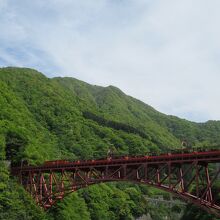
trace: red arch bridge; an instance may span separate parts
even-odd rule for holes
[[[220,177],[219,179],[220,168],[218,165],[220,162],[220,150],[212,150],[203,152],[171,153],[154,156],[123,157],[117,158],[109,158],[96,160],[78,161],[73,162],[60,160],[56,161],[46,161],[42,166],[32,166],[12,167],[11,171],[13,175],[18,177],[20,182],[36,201],[41,206],[47,209],[54,205],[57,201],[62,199],[68,194],[75,191],[93,184],[116,181],[126,181],[144,184],[164,190],[174,194],[174,195],[199,206],[220,217],[220,198],[219,194],[220,186]]]

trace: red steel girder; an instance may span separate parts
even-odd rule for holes
[[[19,177],[20,182],[36,201],[38,204],[46,209],[50,207],[70,193],[93,184],[97,184],[102,182],[121,181],[127,181],[142,184],[146,184],[169,192],[187,201],[189,201],[206,210],[220,217],[220,202],[217,196],[215,185],[219,181],[218,178],[220,172],[220,168],[212,166],[220,162],[220,149],[215,151],[195,152],[182,154],[166,154],[155,156],[124,157],[113,159],[105,159],[85,161],[66,162],[55,161],[47,162],[43,165],[39,166],[30,166],[16,167],[11,170],[12,174]]]

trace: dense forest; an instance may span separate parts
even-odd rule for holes
[[[95,185],[79,191],[68,196],[49,211],[45,212],[35,205],[32,199],[10,174],[8,161],[15,164],[22,160],[26,160],[31,164],[41,164],[44,160],[65,159],[75,160],[80,159],[87,159],[105,157],[109,148],[114,149],[114,155],[139,155],[151,152],[164,152],[181,147],[181,141],[185,142],[187,147],[218,147],[220,142],[220,121],[209,121],[205,123],[196,123],[160,113],[150,106],[125,94],[120,90],[112,86],[102,87],[88,84],[73,78],[48,78],[41,73],[31,69],[9,67],[0,69],[0,195],[0,219],[8,220],[19,219],[76,219],[91,220],[133,219],[149,214],[155,220],[163,220],[165,215],[177,220],[175,216],[182,209],[184,213],[181,219],[198,219],[209,220],[215,218],[189,204],[185,210],[181,207],[175,207],[171,210],[165,205],[154,206],[145,200],[146,196],[151,197],[162,194],[167,199],[169,194],[141,185],[114,183]]]

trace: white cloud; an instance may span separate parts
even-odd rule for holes
[[[14,65],[32,66],[51,75],[56,70],[58,75],[66,75],[78,78],[94,84],[107,85],[112,84],[119,87],[129,94],[153,106],[163,112],[176,115],[198,121],[212,119],[220,119],[220,105],[218,101],[220,90],[218,83],[220,79],[219,71],[220,67],[220,31],[219,27],[220,15],[218,11],[220,5],[220,1],[214,0],[208,2],[204,0],[187,0],[183,1],[177,0],[158,1],[148,0],[123,0],[119,1],[107,0],[96,0],[74,1],[70,0],[30,1],[26,0],[16,1],[0,1],[0,32],[0,60],[7,60],[7,64]],[[20,59],[20,53],[25,53],[26,59]],[[16,50],[14,56],[8,48]]]

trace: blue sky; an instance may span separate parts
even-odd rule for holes
[[[22,66],[34,68],[44,73],[49,77],[56,76],[71,76],[90,83],[104,86],[113,85],[118,87],[126,93],[151,105],[161,112],[174,115],[194,121],[220,120],[220,105],[219,101],[220,91],[220,15],[219,11],[220,5],[220,0],[165,0],[85,0],[81,1],[73,0],[0,0],[0,66]]]

